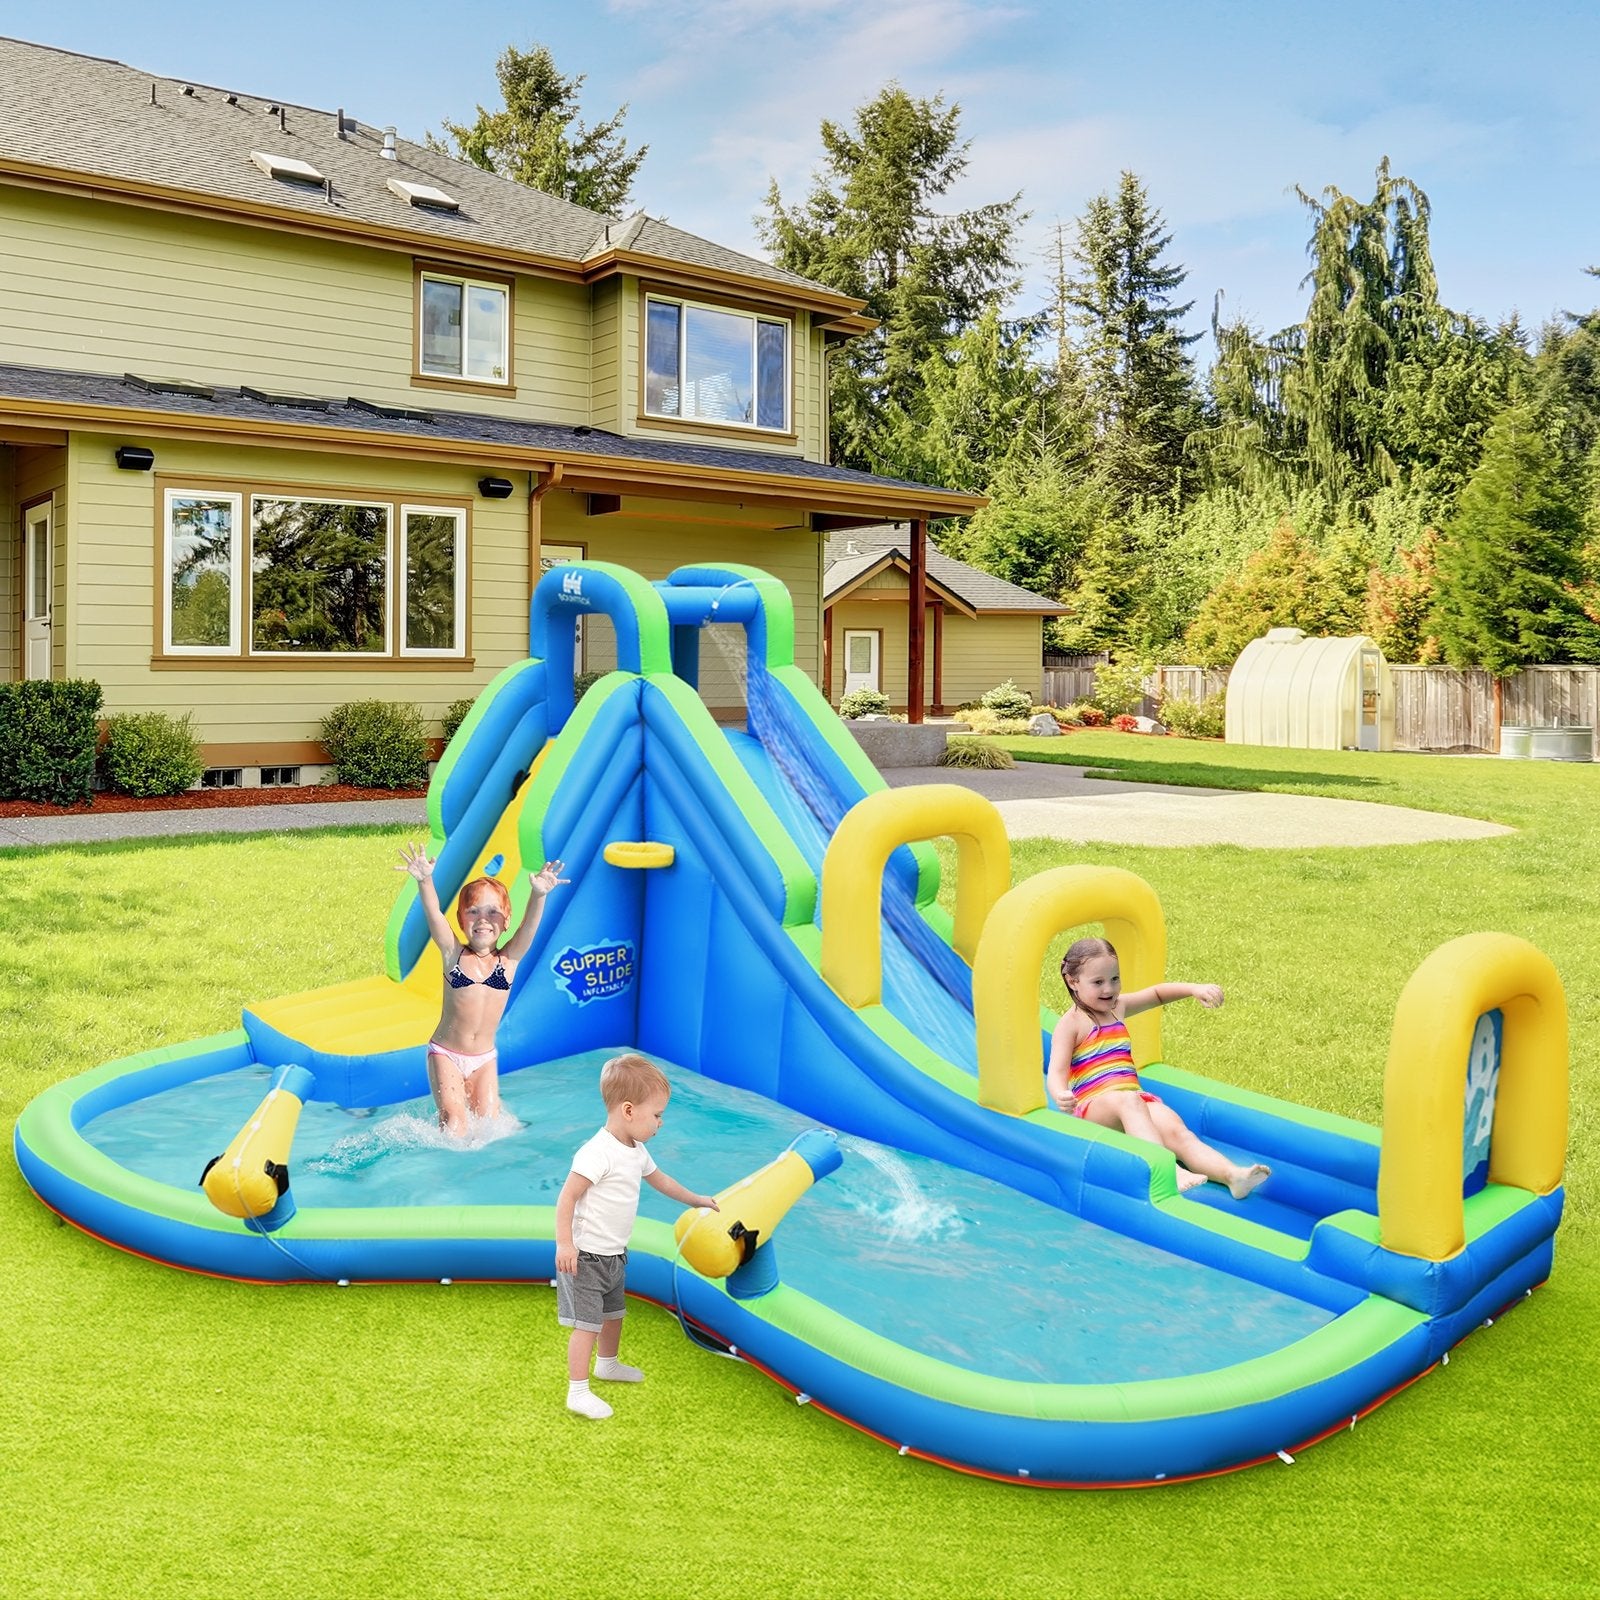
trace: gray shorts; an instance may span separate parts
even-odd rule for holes
[[[557,1273],[558,1324],[586,1331],[599,1332],[604,1322],[622,1319],[625,1312],[624,1278],[627,1255],[602,1255],[579,1251],[577,1273]]]

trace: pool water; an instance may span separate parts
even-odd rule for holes
[[[782,1280],[864,1326],[925,1354],[995,1376],[1055,1382],[1106,1382],[1193,1374],[1266,1354],[1331,1321],[1328,1311],[1130,1239],[975,1175],[865,1140],[842,1135],[843,1166],[802,1197],[776,1231],[775,1247]],[[512,1072],[501,1081],[507,1117],[461,1143],[444,1138],[427,1099],[360,1113],[313,1102],[302,1113],[291,1156],[293,1192],[300,1208],[430,1205],[555,1205],[573,1151],[603,1123],[597,1071],[610,1051],[596,1051]],[[248,1068],[197,1081],[104,1113],[83,1127],[84,1138],[122,1165],[175,1187],[195,1187],[205,1162],[224,1149],[266,1091],[269,1069]],[[715,1193],[773,1159],[814,1122],[755,1095],[667,1065],[675,1091],[650,1153],[664,1170],[694,1190]],[[645,1185],[640,1213],[670,1223],[682,1210]]]

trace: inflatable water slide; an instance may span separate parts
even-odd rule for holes
[[[1380,1129],[1238,1089],[1163,1060],[1159,1010],[1131,1023],[1141,1075],[1205,1140],[1273,1175],[1244,1203],[1216,1184],[1179,1195],[1171,1154],[1058,1112],[1045,1101],[1039,975],[1047,946],[1063,929],[1098,923],[1118,946],[1128,989],[1163,977],[1166,929],[1150,885],[1118,869],[1067,866],[1012,885],[1008,841],[992,805],[953,784],[888,789],[793,657],[793,609],[783,585],[750,567],[685,567],[657,584],[607,563],[574,563],[548,572],[531,599],[530,654],[487,686],[437,766],[427,806],[441,900],[480,873],[501,877],[521,912],[531,870],[559,855],[568,872],[518,970],[498,1039],[510,1132],[454,1148],[431,1124],[423,1047],[438,1016],[442,973],[409,878],[390,915],[384,974],[248,1006],[236,1031],[112,1063],[45,1091],[18,1120],[16,1159],[42,1201],[105,1241],[183,1268],[261,1282],[552,1279],[555,1201],[571,1151],[598,1123],[597,1063],[627,1048],[663,1063],[675,1090],[656,1153],[670,1172],[729,1200],[686,1226],[648,1189],[627,1265],[629,1291],[673,1307],[700,1339],[751,1360],[805,1400],[908,1453],[1016,1482],[1073,1485],[1168,1482],[1284,1455],[1352,1423],[1548,1277],[1562,1204],[1567,1108],[1566,1002],[1549,960],[1522,940],[1486,933],[1452,941],[1424,961],[1398,1000]],[[747,727],[719,727],[696,693],[704,629],[715,622],[745,629]],[[573,667],[578,619],[609,616],[620,665],[574,703]],[[954,912],[940,909],[937,837],[955,840]]]

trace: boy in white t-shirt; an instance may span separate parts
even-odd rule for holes
[[[625,1304],[624,1277],[628,1241],[637,1215],[641,1178],[661,1193],[687,1206],[719,1209],[715,1198],[690,1191],[658,1169],[644,1146],[660,1130],[671,1085],[657,1067],[638,1055],[626,1054],[605,1062],[599,1082],[607,1113],[605,1126],[577,1150],[556,1206],[556,1255],[558,1322],[572,1329],[568,1347],[569,1390],[566,1407],[588,1419],[611,1417],[613,1408],[589,1390],[590,1360],[598,1339],[599,1352],[593,1375],[600,1380],[642,1382],[642,1371],[617,1360]]]

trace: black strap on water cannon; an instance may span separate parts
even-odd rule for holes
[[[741,1264],[746,1263],[752,1258],[759,1245],[759,1230],[747,1229],[740,1221],[736,1221],[728,1228],[728,1237],[742,1245]]]
[[[218,1154],[210,1159],[206,1164],[203,1170],[197,1186],[203,1187],[206,1179],[214,1166],[222,1159],[221,1154]]]
[[[278,1164],[269,1159],[264,1164],[264,1173],[275,1182],[278,1196],[281,1197],[286,1194],[289,1188],[290,1174],[288,1163]]]

